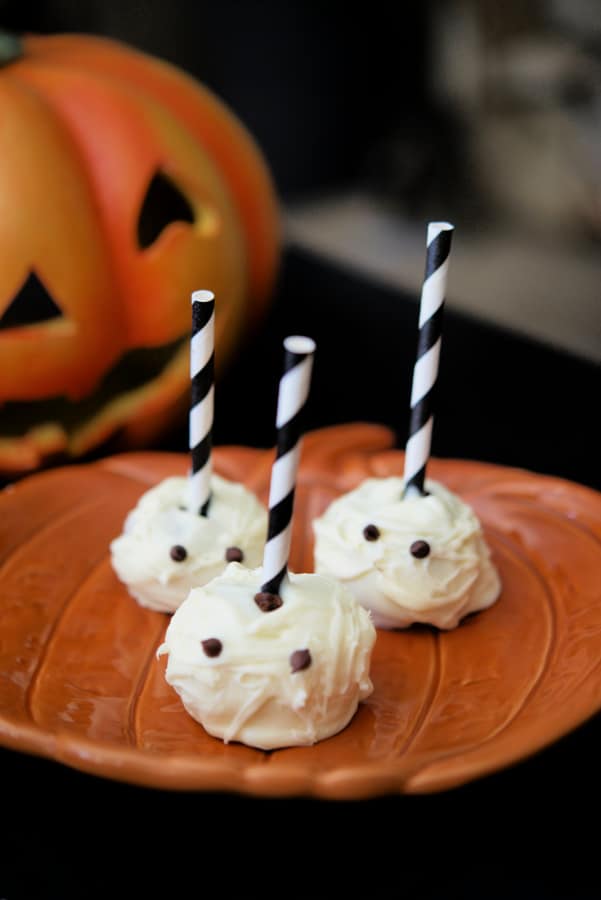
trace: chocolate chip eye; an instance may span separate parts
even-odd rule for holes
[[[312,659],[309,649],[302,649],[293,652],[290,656],[289,660],[292,673],[306,669],[311,665]]]
[[[430,545],[426,541],[422,540],[417,540],[412,543],[410,547],[410,553],[415,557],[420,559],[424,558],[428,556],[430,552]]]
[[[193,209],[185,196],[170,178],[161,172],[157,172],[149,184],[139,216],[137,233],[139,248],[145,249],[152,245],[168,225],[176,221],[195,223],[195,217]]]
[[[227,562],[242,562],[244,558],[243,551],[239,548],[234,546],[230,547],[226,550],[225,558]]]
[[[372,524],[368,524],[363,531],[363,535],[366,540],[371,541],[376,541],[380,536],[380,532],[376,525]]]
[[[214,638],[209,638],[201,642],[203,650],[206,656],[213,658],[220,655],[223,646],[221,640]]]
[[[173,545],[170,550],[170,555],[171,559],[177,562],[183,562],[187,557],[187,550],[181,545]]]

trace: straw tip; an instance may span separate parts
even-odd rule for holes
[[[430,222],[427,229],[428,239],[428,243],[439,234],[443,232],[454,231],[455,227],[453,224],[445,221],[439,221],[435,222]]]
[[[215,297],[211,291],[205,290],[198,290],[191,293],[191,303],[198,302],[207,302],[214,301]]]
[[[316,344],[314,340],[309,337],[297,335],[289,336],[284,340],[284,348],[289,352],[297,354],[311,354],[315,352],[316,348]]]

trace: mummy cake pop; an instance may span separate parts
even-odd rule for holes
[[[338,579],[348,587],[361,604],[372,611],[375,624],[385,628],[405,627],[417,622],[430,624],[443,629],[453,628],[469,613],[484,609],[494,603],[500,592],[500,579],[493,565],[481,526],[474,511],[456,495],[434,481],[425,481],[426,466],[430,451],[433,420],[432,403],[437,374],[441,340],[441,320],[452,227],[446,223],[431,223],[428,230],[426,273],[421,299],[418,350],[412,386],[410,432],[406,450],[404,479],[397,477],[367,480],[357,488],[334,501],[321,518],[314,521],[316,572]]]
[[[123,534],[111,543],[112,564],[117,574],[126,585],[131,595],[142,605],[161,612],[173,612],[184,600],[192,588],[205,583],[220,574],[231,560],[255,567],[261,562],[267,524],[266,512],[254,495],[242,486],[212,474],[210,482],[211,496],[209,514],[202,516],[190,505],[188,478],[170,477],[144,494],[125,521]]]
[[[368,614],[342,584],[314,574],[290,574],[280,586],[279,606],[259,606],[254,598],[261,593],[262,569],[248,570],[233,562],[222,575],[203,587],[194,589],[172,618],[160,651],[169,653],[166,678],[180,696],[185,708],[210,734],[227,742],[238,741],[260,749],[312,744],[342,730],[352,718],[359,702],[370,694],[369,660],[376,633]]]
[[[412,492],[404,493],[404,480],[399,477],[366,480],[358,488],[334,501],[321,518],[314,521],[315,540],[315,568],[317,572],[336,578],[345,584],[362,605],[371,610],[376,626],[387,628],[405,627],[417,622],[427,623],[442,629],[454,628],[466,614],[489,607],[498,597],[500,585],[479,521],[469,506],[439,483],[429,480],[425,484],[427,494]]]
[[[211,442],[213,408],[214,296],[209,291],[197,291],[192,296],[191,376],[192,380],[192,398],[190,412],[190,446],[192,466],[190,477],[170,477],[144,494],[125,520],[123,533],[111,543],[112,564],[118,576],[139,603],[158,611],[173,612],[184,600],[192,588],[205,583],[221,573],[229,562],[234,561],[253,568],[260,564],[267,522],[267,513],[252,492],[213,473],[211,463]]]
[[[211,734],[227,742],[236,740],[261,749],[313,744],[342,730],[352,718],[359,703],[373,691],[368,669],[376,632],[368,614],[342,584],[317,574],[290,574],[287,566],[296,475],[300,450],[300,417],[308,392],[314,344],[309,339],[297,337],[286,339],[286,361],[279,392],[277,422],[278,434],[277,453],[271,476],[269,526],[262,567],[251,571],[234,562],[214,581],[193,590],[172,618],[158,654],[167,653],[166,680],[178,693],[187,711]]]

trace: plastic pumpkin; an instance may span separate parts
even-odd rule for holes
[[[0,471],[33,469],[50,453],[83,454],[117,432],[131,445],[146,442],[177,415],[188,388],[188,342],[191,290],[212,289],[218,298],[216,317],[217,366],[223,365],[246,327],[263,312],[276,272],[279,233],[275,196],[265,164],[245,129],[214,96],[175,68],[111,41],[80,35],[15,38],[4,34],[0,40],[0,406]]]

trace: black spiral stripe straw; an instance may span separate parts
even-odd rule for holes
[[[189,495],[190,509],[201,515],[207,516],[210,501],[211,459],[212,432],[214,412],[214,295],[210,291],[202,290],[192,293],[192,325],[190,354],[191,400],[189,415],[189,443],[191,458],[191,470],[189,480]]]
[[[425,495],[424,485],[427,463],[430,455],[436,387],[442,336],[442,324],[449,256],[454,225],[444,222],[434,222],[428,224],[426,266],[420,304],[418,348],[413,374],[409,436],[406,447],[404,475],[404,494],[417,493]]]
[[[285,339],[284,344],[285,352],[284,367],[279,387],[276,422],[277,435],[276,456],[272,469],[270,486],[268,531],[263,560],[261,593],[256,595],[255,600],[262,610],[268,611],[282,604],[278,594],[282,582],[287,572],[290,544],[295,487],[302,439],[302,419],[309,391],[315,344],[309,337],[293,336]]]

